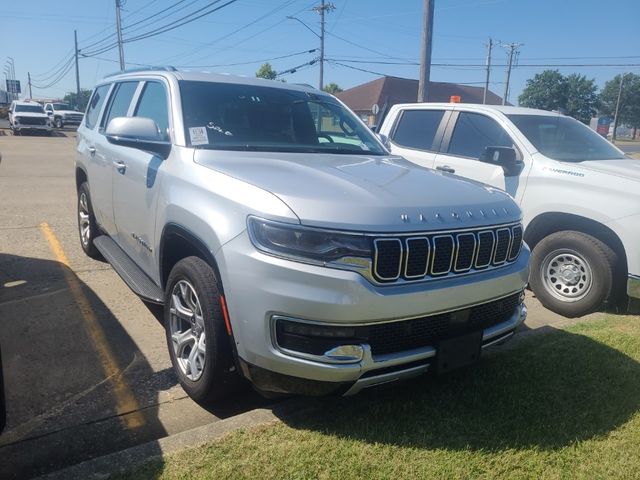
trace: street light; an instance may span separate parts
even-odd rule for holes
[[[288,16],[285,18],[298,21],[300,23],[312,33],[317,37],[321,39],[322,37],[317,33],[310,27],[304,22],[298,18],[294,16]]]

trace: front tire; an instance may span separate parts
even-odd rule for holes
[[[198,257],[191,256],[180,260],[172,269],[166,285],[164,315],[167,342],[172,364],[181,385],[187,394],[195,401],[203,404],[224,398],[234,391],[239,378],[235,371],[229,336],[226,331],[221,304],[219,281],[214,271],[208,263]]]
[[[593,236],[578,231],[562,231],[551,234],[539,242],[533,250],[531,257],[530,285],[536,296],[546,308],[567,317],[579,317],[597,310],[611,297],[617,256],[611,248]]]
[[[86,255],[94,259],[101,259],[102,256],[93,243],[94,239],[100,234],[92,207],[89,191],[88,183],[83,181],[78,190],[77,214],[78,220],[78,228],[81,246]]]
[[[60,129],[62,129],[64,125],[62,119],[59,117],[58,117],[54,119],[54,124],[55,128]]]

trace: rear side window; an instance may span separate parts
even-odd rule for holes
[[[392,140],[400,146],[422,150],[432,150],[435,137],[444,114],[443,110],[405,110],[402,115],[394,133]]]
[[[513,141],[504,129],[494,120],[484,115],[467,112],[460,112],[447,152],[453,155],[468,157],[476,159],[480,158],[486,147],[491,146],[513,147]]]
[[[123,117],[127,115],[133,97],[138,85],[138,81],[132,82],[123,82],[116,84],[116,85],[110,98],[106,112],[102,119],[100,126],[101,130],[106,128],[108,125],[110,120],[117,117]]]
[[[86,127],[90,129],[94,128],[98,119],[99,114],[109,89],[110,85],[103,85],[95,89],[88,106],[85,117],[85,123]]]
[[[134,116],[139,117],[145,117],[153,119],[159,127],[160,132],[164,139],[169,139],[168,108],[165,87],[159,82],[147,82],[143,90],[136,110]]]

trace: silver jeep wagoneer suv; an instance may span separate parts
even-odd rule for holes
[[[261,391],[309,394],[353,394],[367,387],[414,376],[430,369],[440,373],[475,362],[484,348],[508,339],[527,314],[522,297],[528,274],[529,250],[522,240],[521,212],[508,195],[496,189],[441,172],[420,167],[391,154],[352,112],[334,97],[311,87],[223,75],[181,72],[170,68],[124,73],[105,78],[95,89],[79,132],[76,167],[79,230],[82,248],[89,256],[104,256],[134,292],[146,300],[164,305],[167,342],[175,371],[186,392],[199,402],[229,394],[240,375],[248,379]]]

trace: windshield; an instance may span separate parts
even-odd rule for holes
[[[508,115],[509,118],[534,146],[537,150],[546,156],[555,160],[576,162],[590,160],[621,159],[625,157],[604,138],[578,121],[570,117],[537,115]]]
[[[72,109],[69,104],[61,103],[55,103],[54,102],[53,107],[55,110],[72,110]]]
[[[18,112],[41,113],[44,113],[44,108],[40,105],[15,105],[15,111]]]
[[[190,81],[180,81],[185,133],[188,144],[196,148],[259,151],[295,152],[382,155],[386,154],[369,129],[363,126],[352,113],[331,97],[323,94],[260,86]]]

